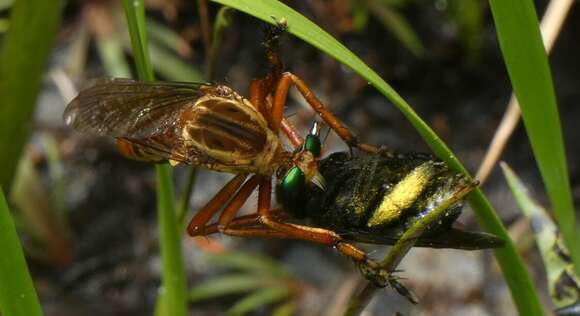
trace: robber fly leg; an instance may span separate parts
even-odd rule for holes
[[[259,193],[258,206],[259,222],[266,227],[276,231],[282,232],[287,234],[288,238],[306,240],[315,242],[333,247],[342,254],[350,258],[360,265],[367,267],[370,272],[368,276],[375,276],[378,282],[384,278],[385,280],[389,278],[390,273],[381,267],[379,263],[369,258],[366,253],[353,245],[345,241],[336,233],[330,230],[320,228],[281,222],[273,216],[270,208],[271,188],[271,179],[265,179],[261,181]],[[388,281],[380,281],[385,283]]]
[[[236,176],[231,180],[197,213],[195,215],[190,221],[187,228],[188,234],[191,236],[204,235],[203,228],[231,197],[242,185],[247,176],[246,174]]]
[[[297,76],[289,72],[285,72],[281,76],[275,89],[274,99],[272,109],[273,129],[278,130],[282,120],[283,112],[287,97],[288,91],[291,85],[295,85],[300,93],[312,108],[326,123],[329,127],[333,129],[342,140],[346,142],[348,146],[357,148],[365,152],[372,153],[378,152],[378,148],[373,145],[360,143],[355,135],[320,101],[309,87]]]
[[[229,222],[228,227],[234,229],[244,228],[263,228],[264,226],[260,224],[259,217],[259,213],[253,213],[236,217]],[[275,219],[279,221],[284,221],[289,219],[289,215],[280,209],[274,209],[271,214]],[[203,230],[206,235],[214,234],[219,232],[218,223],[209,224],[204,227]]]
[[[241,207],[247,200],[256,187],[260,182],[261,177],[254,175],[242,186],[226,206],[221,214],[216,227],[218,231],[224,234],[233,236],[246,237],[282,238],[292,239],[293,237],[283,232],[262,226],[259,221],[253,220],[251,216],[243,218],[242,223],[245,225],[240,225],[240,221],[232,223],[235,219],[237,213]],[[205,232],[207,234],[212,233],[213,229]],[[257,213],[253,215],[256,217]]]
[[[226,206],[220,216],[218,222],[218,230],[225,233],[230,223],[237,213],[241,207],[246,201],[258,185],[261,177],[254,175],[244,184],[236,194],[230,201]]]

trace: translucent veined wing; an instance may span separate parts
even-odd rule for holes
[[[176,123],[184,109],[193,105],[198,98],[203,94],[199,89],[205,84],[197,83],[155,82],[136,81],[128,79],[98,79],[92,87],[81,91],[79,95],[68,105],[64,113],[64,119],[66,124],[80,131],[98,135],[138,139],[164,134]]]

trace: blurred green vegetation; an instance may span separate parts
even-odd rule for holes
[[[233,251],[216,255],[212,255],[209,259],[209,263],[219,268],[235,271],[231,273],[214,277],[196,285],[190,290],[189,296],[190,302],[195,303],[225,296],[246,294],[227,310],[226,315],[235,316],[245,315],[255,309],[265,306],[275,304],[272,315],[294,315],[298,305],[297,301],[302,291],[302,285],[285,269],[276,261],[264,256]]]
[[[527,219],[541,253],[548,282],[548,286],[552,301],[557,310],[565,309],[580,302],[580,279],[575,272],[574,265],[570,260],[569,251],[563,243],[557,227],[544,208],[530,197],[526,187],[522,181],[507,164],[503,163],[501,165],[504,175],[517,202],[521,210]],[[564,313],[560,314],[556,311],[557,315],[567,315]]]
[[[30,1],[16,1],[11,9],[10,25],[3,39],[0,55],[0,118],[2,122],[0,126],[0,169],[0,185],[9,192],[20,156],[28,137],[31,116],[35,108],[37,98],[41,85],[41,79],[46,67],[56,33],[60,24],[61,12],[63,1],[57,0],[48,2],[43,0],[32,0]]]
[[[12,218],[1,186],[0,188],[0,240],[2,240],[2,254],[0,260],[0,279],[2,283],[0,287],[0,313],[4,315],[19,316],[42,316],[42,311],[26,262]]]

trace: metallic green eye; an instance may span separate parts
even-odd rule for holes
[[[311,152],[314,157],[317,158],[320,156],[321,150],[321,143],[320,138],[316,135],[311,134],[307,135],[305,140],[304,143],[304,147],[307,151]]]
[[[304,211],[304,206],[306,187],[306,178],[302,170],[295,166],[290,169],[286,174],[279,185],[277,190],[277,198],[280,203],[285,206],[285,210],[291,213],[297,217],[301,217],[305,216]]]
[[[285,193],[285,195],[296,195],[304,191],[305,183],[305,176],[303,172],[297,167],[292,167],[286,174],[283,179],[281,184],[281,188]]]

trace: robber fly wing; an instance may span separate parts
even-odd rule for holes
[[[175,125],[183,110],[194,103],[201,96],[200,87],[204,84],[194,83],[148,82],[125,79],[100,79],[91,87],[82,91],[67,107],[64,113],[64,119],[66,124],[78,130],[92,134],[116,137],[138,138],[140,139],[162,134]]]

